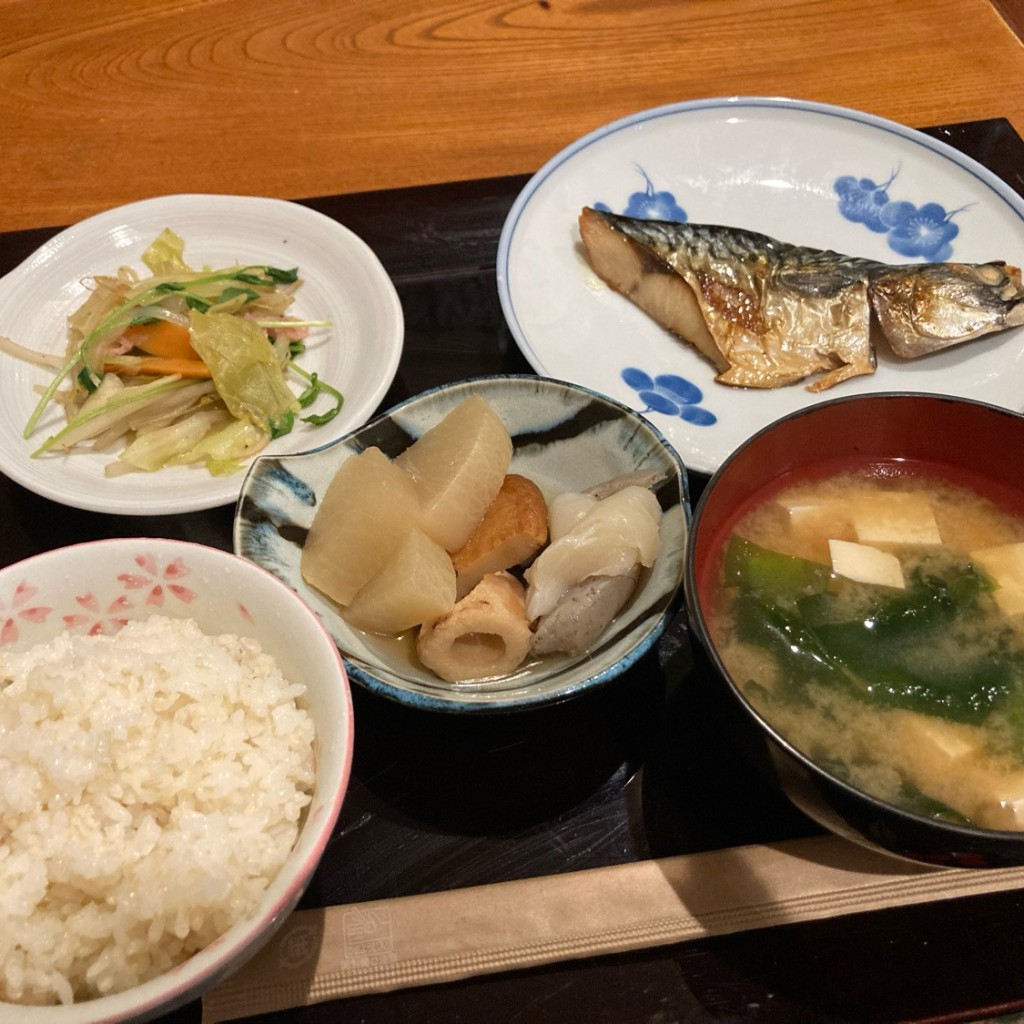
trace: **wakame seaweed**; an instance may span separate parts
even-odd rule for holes
[[[1024,656],[1011,645],[1009,631],[986,630],[986,647],[980,653],[961,639],[980,631],[990,584],[967,563],[934,564],[912,572],[905,591],[841,581],[842,596],[831,590],[827,568],[745,542],[730,545],[726,560],[726,583],[736,588],[736,624],[738,639],[768,649],[779,661],[787,693],[799,697],[811,683],[840,688],[857,699],[968,723],[979,723],[997,708],[1024,722],[1024,700],[1018,695],[1024,680]]]

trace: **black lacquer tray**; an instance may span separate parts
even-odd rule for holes
[[[310,907],[421,893],[815,834],[818,828],[790,807],[734,750],[716,715],[713,685],[679,617],[647,659],[607,688],[563,704],[512,715],[464,718],[409,709],[354,687],[356,745],[353,778],[338,827],[301,906]],[[299,1009],[256,1018],[265,1024],[295,1022],[558,1022],[745,1022],[793,1024],[971,1021],[1024,1007],[1024,892],[1009,892],[812,922]],[[349,226],[376,251],[397,285],[408,326],[403,359],[382,409],[438,383],[484,374],[531,371],[505,326],[495,287],[494,264],[501,224],[527,177],[515,177],[312,199],[303,202]],[[0,476],[0,558],[4,564],[56,546],[103,536],[174,536],[230,550],[233,507],[170,517],[105,516],[55,505]],[[1024,143],[1006,120],[993,120],[925,129],[973,157],[1024,194]],[[58,228],[0,235],[0,272],[7,272]],[[200,1007],[195,1003],[165,1018],[168,1024],[199,1021]],[[696,473],[690,483],[694,502],[706,480]]]

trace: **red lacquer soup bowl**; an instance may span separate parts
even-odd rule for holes
[[[988,867],[1024,864],[1024,832],[953,813],[944,803],[925,800],[904,805],[869,794],[852,781],[850,772],[832,761],[817,763],[761,714],[752,701],[748,678],[734,678],[727,667],[713,629],[727,540],[743,514],[792,484],[865,468],[878,477],[932,477],[975,493],[1023,525],[1017,539],[1024,540],[1024,416],[994,406],[942,396],[905,393],[884,393],[829,400],[784,417],[751,437],[726,460],[707,485],[695,510],[689,542],[685,587],[690,622],[727,716],[740,747],[762,766],[800,810],[830,831],[881,851],[920,862],[949,866]],[[1024,781],[1018,808],[1010,791],[1000,805],[1010,821],[1017,809],[1024,819]],[[1024,690],[1024,659],[1017,658],[1007,686]],[[1024,613],[1009,611],[1010,632],[1024,633]],[[878,688],[868,684],[858,694],[874,694]],[[956,750],[950,753],[950,771],[956,771]],[[1016,585],[1001,576],[995,587]],[[896,719],[889,716],[879,728],[889,728]],[[993,578],[979,573],[989,589]]]

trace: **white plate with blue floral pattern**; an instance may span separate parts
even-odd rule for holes
[[[710,363],[596,278],[580,248],[577,220],[585,204],[627,215],[744,227],[790,242],[896,263],[948,260],[979,262],[1000,259],[1019,266],[1024,262],[1024,200],[997,176],[945,143],[898,124],[847,108],[787,99],[740,97],[687,102],[643,111],[593,131],[559,153],[531,178],[509,212],[499,243],[497,272],[500,301],[516,342],[536,372],[586,385],[644,413],[673,444],[690,470],[711,474],[751,434],[783,415],[813,403],[849,394],[883,391],[910,391],[958,395],[1019,411],[1024,407],[1024,329],[1017,328],[910,361],[899,361],[880,345],[877,371],[814,395],[798,384],[772,390],[739,389],[717,383]]]

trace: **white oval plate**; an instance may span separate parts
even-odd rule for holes
[[[133,203],[98,214],[60,232],[0,281],[0,333],[34,350],[64,353],[66,318],[86,296],[85,278],[130,264],[146,274],[140,255],[165,226],[185,239],[185,258],[192,266],[255,263],[298,269],[302,282],[290,311],[303,318],[331,321],[332,327],[312,331],[301,365],[344,393],[342,411],[327,425],[317,428],[298,422],[291,433],[270,443],[266,453],[289,454],[331,442],[363,424],[372,415],[394,378],[403,345],[404,324],[400,303],[392,282],[371,249],[350,230],[318,212],[288,201],[257,197],[218,195],[171,195]],[[25,487],[57,502],[93,511],[147,515],[179,513],[233,503],[238,496],[245,472],[215,478],[201,467],[177,467],[107,478],[103,469],[117,454],[78,453],[31,458],[31,453],[63,420],[58,407],[51,406],[28,441],[22,431],[38,399],[33,386],[53,379],[48,372],[0,352],[0,470]]]
[[[912,391],[966,396],[1017,411],[1024,409],[1024,329],[1014,329],[915,360],[900,363],[885,348],[878,352],[878,370],[814,396],[799,384],[772,390],[737,389],[714,382],[714,370],[693,348],[669,334],[629,301],[599,281],[581,253],[577,223],[582,206],[603,204],[616,213],[745,227],[791,242],[897,263],[935,260],[1024,262],[1024,201],[996,175],[946,144],[898,124],[846,108],[786,99],[740,97],[689,102],[643,111],[591,132],[559,153],[531,178],[509,212],[499,243],[497,272],[500,301],[514,338],[536,372],[586,385],[643,412],[671,440],[689,469],[711,474],[743,440],[784,414],[827,399],[863,392]],[[920,242],[916,257],[904,256],[890,246],[899,236],[870,228],[850,207],[858,199],[869,200],[859,211],[900,210],[900,223]]]

